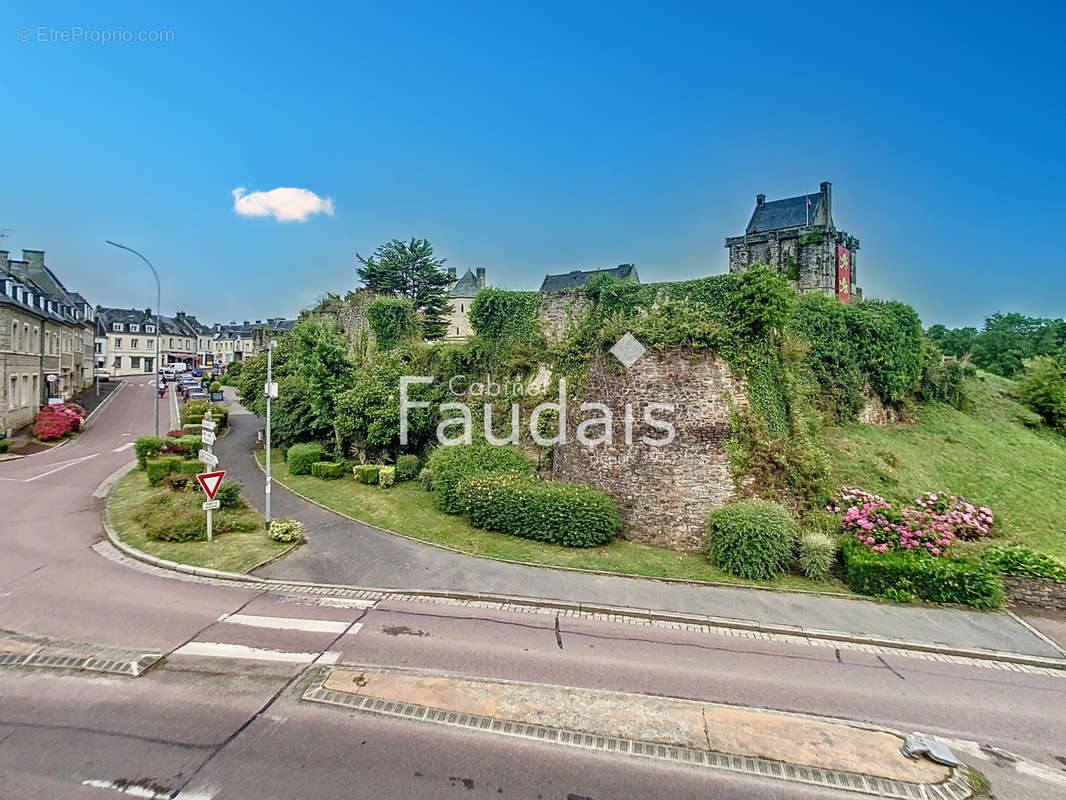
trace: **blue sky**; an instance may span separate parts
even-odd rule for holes
[[[878,11],[861,4],[484,3],[405,3],[310,5],[63,4],[8,2],[2,14],[3,51],[0,228],[11,228],[3,249],[41,249],[65,283],[102,305],[152,305],[155,288],[140,261],[103,243],[112,238],[145,252],[163,274],[164,311],[186,310],[209,322],[293,315],[324,291],[343,292],[355,285],[354,257],[391,238],[427,237],[451,266],[486,266],[490,284],[534,290],[545,273],[633,262],[645,281],[683,279],[726,271],[725,237],[743,232],[757,193],[774,198],[815,191],[822,179],[834,182],[834,221],[860,238],[859,283],[868,295],[910,301],[926,323],[975,324],[997,308],[1044,316],[1066,316],[1062,235],[1066,214],[1065,103],[1059,38],[1066,12],[1054,5],[894,4]],[[236,214],[232,192],[240,186],[251,192],[298,186],[333,201],[334,211],[287,223]],[[169,43],[38,41],[77,29],[174,32]],[[17,41],[24,25],[32,41]]]

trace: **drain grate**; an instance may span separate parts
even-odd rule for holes
[[[40,668],[85,671],[137,677],[163,658],[161,654],[122,650],[82,644],[60,643],[37,637],[7,633],[0,635],[0,667]]]
[[[915,784],[842,771],[796,765],[767,759],[700,750],[681,746],[601,735],[450,711],[326,689],[324,683],[331,671],[324,668],[302,695],[302,699],[363,712],[395,717],[609,753],[651,759],[850,791],[896,800],[964,800],[972,795],[964,770],[956,770],[948,780],[940,784]]]

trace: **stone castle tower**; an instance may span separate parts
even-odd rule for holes
[[[734,273],[744,272],[753,264],[758,263],[777,268],[801,292],[820,292],[847,302],[854,296],[861,297],[861,290],[856,287],[856,253],[860,246],[857,238],[836,228],[833,222],[831,184],[823,181],[818,193],[767,202],[764,194],[757,195],[756,205],[744,235],[726,238],[725,246],[729,249],[729,270]]]

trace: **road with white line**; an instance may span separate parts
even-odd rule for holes
[[[110,403],[81,437],[54,452],[0,464],[0,629],[73,643],[114,646],[164,654],[166,660],[137,679],[21,667],[0,669],[0,800],[137,797],[224,800],[231,798],[535,798],[539,800],[694,797],[831,798],[842,794],[781,783],[329,709],[298,699],[325,664],[404,668],[703,700],[856,720],[941,736],[992,778],[999,797],[1066,797],[1066,730],[1063,712],[1066,676],[990,665],[962,664],[919,654],[884,653],[727,632],[512,611],[468,604],[333,596],[177,578],[103,557],[92,548],[102,538],[100,501],[91,495],[101,482],[132,459],[132,438],[151,429],[153,384],[135,377]]]

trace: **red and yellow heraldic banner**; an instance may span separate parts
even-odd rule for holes
[[[846,303],[850,301],[852,289],[851,284],[851,264],[852,254],[848,249],[838,244],[837,251],[837,294],[840,301]]]

